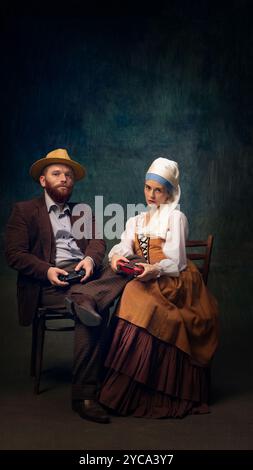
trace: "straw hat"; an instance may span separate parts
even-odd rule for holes
[[[85,176],[86,172],[85,168],[77,162],[71,159],[66,149],[56,149],[47,154],[44,158],[38,160],[34,163],[32,165],[29,172],[30,174],[36,182],[39,182],[39,178],[44,168],[49,165],[58,163],[70,166],[74,172],[75,180],[81,180]]]

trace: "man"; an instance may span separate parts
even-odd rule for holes
[[[105,310],[121,292],[128,279],[116,274],[110,267],[101,271],[101,266],[105,252],[105,241],[96,238],[76,240],[72,234],[72,226],[76,219],[71,213],[74,203],[67,204],[72,192],[75,182],[81,180],[85,175],[85,168],[70,158],[65,149],[58,149],[51,152],[45,157],[35,162],[30,169],[30,175],[44,188],[44,194],[39,198],[15,204],[7,225],[6,238],[6,256],[9,265],[18,271],[17,287],[20,325],[30,325],[39,306],[62,310],[67,309],[73,313],[76,319],[72,390],[72,407],[82,418],[108,424],[111,420],[96,399],[99,387],[99,374],[101,350],[101,338],[105,330],[106,320],[103,316]],[[59,279],[59,275],[66,275],[73,270],[85,269],[85,274],[79,283],[71,287],[68,282]],[[92,223],[92,233],[95,233],[95,222],[93,218]],[[100,276],[103,272],[100,282],[93,280]]]

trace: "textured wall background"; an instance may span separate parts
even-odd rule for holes
[[[251,208],[252,196],[252,86],[253,80],[252,53],[253,47],[249,0],[237,0],[226,4],[206,1],[180,2],[168,2],[154,11],[130,9],[126,14],[121,14],[115,9],[111,12],[80,11],[74,1],[68,9],[41,10],[39,16],[30,10],[6,15],[3,24],[3,37],[1,90],[4,133],[1,143],[1,162],[4,171],[1,183],[1,227],[3,228],[13,202],[38,195],[40,190],[28,175],[29,165],[56,147],[66,147],[72,156],[84,164],[88,171],[87,179],[76,186],[74,198],[94,205],[94,194],[104,195],[105,203],[116,202],[122,204],[143,202],[143,176],[153,158],[162,153],[180,164],[182,193],[181,208],[188,218],[191,238],[205,238],[209,232],[215,234],[215,246],[210,284],[221,305],[223,321],[232,328],[250,324],[250,283],[253,245]]]

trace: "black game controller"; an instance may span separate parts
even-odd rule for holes
[[[62,281],[70,283],[74,283],[78,281],[83,277],[84,277],[86,272],[84,269],[80,269],[79,271],[72,271],[67,274],[68,275],[60,274],[58,277],[59,280]]]

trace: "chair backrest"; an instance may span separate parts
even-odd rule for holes
[[[206,240],[188,240],[186,243],[187,258],[193,261],[197,261],[196,265],[201,273],[205,284],[207,285],[209,272],[210,263],[213,244],[214,236],[210,234]],[[196,248],[197,247],[198,251],[192,250]]]

